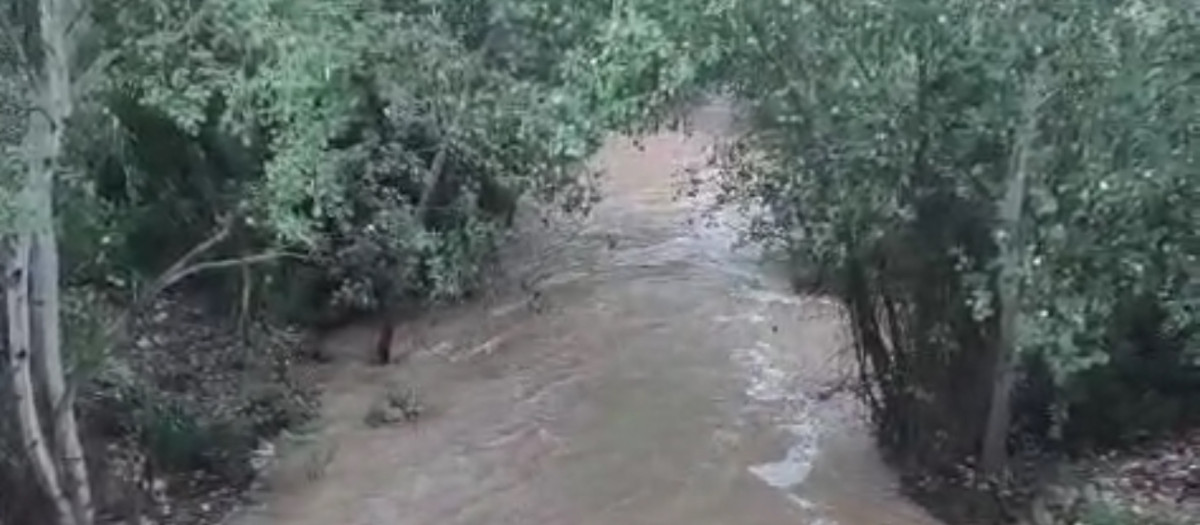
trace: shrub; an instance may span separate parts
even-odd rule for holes
[[[260,305],[287,305],[304,319],[339,318],[400,303],[450,300],[469,292],[522,196],[528,193],[574,211],[585,211],[596,197],[592,180],[581,166],[608,130],[641,120],[665,106],[684,77],[667,69],[669,53],[643,58],[640,45],[660,42],[653,20],[613,10],[608,2],[584,2],[568,7],[557,2],[436,2],[224,1],[200,6],[170,0],[136,6],[101,4],[96,11],[106,47],[119,57],[104,89],[99,122],[116,122],[115,147],[97,147],[94,133],[81,140],[83,156],[92,158],[95,194],[114,212],[122,261],[143,268],[163,268],[163,254],[181,253],[208,236],[221,215],[239,214],[238,235],[224,253],[237,256],[264,249],[292,253],[254,276]],[[660,89],[657,78],[678,77]],[[614,15],[629,19],[616,25]]]
[[[1097,431],[1099,407],[1138,411],[1168,396],[1181,401],[1195,395],[1197,251],[1198,202],[1191,145],[1199,91],[1191,61],[1200,26],[1194,5],[1152,6],[1142,2],[858,2],[767,0],[734,5],[714,3],[720,37],[729,41],[719,76],[749,106],[755,125],[735,149],[723,183],[727,195],[755,218],[747,233],[828,271],[851,316],[867,395],[885,443],[908,465],[938,470],[976,454],[983,440],[993,383],[1009,351],[1000,317],[1003,292],[1015,290],[1016,350],[1045,364],[1058,392],[1046,404],[1068,404],[1074,430]],[[1182,415],[1161,404],[1168,412],[1153,416],[1153,427]],[[1023,205],[1015,217],[1005,216],[1014,194]],[[1140,307],[1161,313],[1160,317],[1130,318]],[[1150,379],[1149,366],[1173,372]],[[1135,418],[1120,423],[1145,426]]]

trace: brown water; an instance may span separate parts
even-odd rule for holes
[[[331,369],[322,431],[312,443],[282,456],[261,506],[233,519],[235,524],[346,525],[497,525],[774,524],[933,525],[937,523],[896,493],[894,477],[882,464],[851,398],[829,392],[842,376],[845,340],[838,307],[826,299],[797,297],[748,250],[732,250],[731,217],[723,217],[714,228],[701,225],[696,200],[678,200],[675,173],[704,166],[705,151],[724,127],[720,111],[709,111],[692,137],[668,132],[644,139],[641,150],[626,139],[613,139],[596,160],[606,171],[607,198],[585,222],[519,236],[508,248],[508,266],[526,277],[535,276],[544,296],[539,313],[516,294],[498,296],[430,316],[403,329],[396,350],[411,353],[404,363],[386,368],[364,366],[373,333],[366,327],[341,333],[328,343],[333,352],[354,358]],[[380,428],[364,426],[362,418],[388,381],[416,385],[431,412],[415,424]]]

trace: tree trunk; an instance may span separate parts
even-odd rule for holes
[[[58,508],[61,522],[89,525],[93,517],[90,487],[74,409],[73,390],[66,385],[62,348],[59,264],[54,207],[54,183],[63,153],[63,134],[73,109],[70,69],[73,51],[69,27],[80,11],[74,0],[40,0],[39,28],[43,48],[40,83],[32,93],[40,111],[31,111],[26,148],[29,165],[22,201],[29,223],[22,227],[21,242],[25,244],[27,269],[23,292],[29,294],[25,312],[10,312],[10,316],[22,316],[27,329],[30,353],[38,357],[40,386],[44,389],[50,409],[49,428],[53,436],[51,460],[59,482],[56,491],[69,499],[69,509]]]
[[[41,374],[50,402],[54,449],[66,491],[71,497],[73,511],[79,524],[92,523],[92,503],[86,465],[74,408],[74,389],[68,388],[65,379],[65,364],[62,356],[60,302],[60,293],[58,279],[58,254],[53,232],[41,232],[34,237],[31,271],[31,316],[33,332],[39,336],[35,341],[41,367]]]
[[[376,354],[379,364],[383,365],[390,364],[391,360],[391,352],[394,333],[396,323],[390,310],[385,310],[381,328],[378,337],[376,344]]]
[[[995,473],[1004,468],[1008,462],[1007,439],[1010,430],[1012,391],[1015,383],[1020,313],[1022,270],[1024,259],[1024,239],[1022,233],[1022,219],[1030,170],[1033,142],[1037,132],[1037,114],[1043,99],[1043,65],[1039,64],[1027,84],[1023,97],[1019,127],[1016,131],[1010,174],[1004,199],[1000,208],[1002,234],[1000,239],[999,310],[999,338],[993,378],[993,387],[982,452],[982,466],[986,472]]]
[[[54,504],[61,525],[78,525],[72,505],[59,480],[59,474],[45,437],[36,399],[31,367],[33,348],[32,344],[29,299],[29,267],[31,240],[28,235],[18,234],[11,238],[5,270],[6,280],[5,284],[9,367],[12,378],[10,383],[17,411],[17,422],[22,444],[37,482]]]

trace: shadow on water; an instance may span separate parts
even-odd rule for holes
[[[343,363],[330,373],[321,440],[333,450],[318,476],[296,474],[312,470],[303,452],[282,459],[260,505],[233,520],[238,524],[397,524],[739,524],[935,525],[935,521],[898,494],[894,477],[879,459],[854,399],[832,387],[844,376],[846,339],[838,305],[823,298],[794,296],[783,278],[763,266],[754,250],[731,250],[737,217],[717,216],[716,226],[703,226],[697,201],[677,198],[676,174],[691,168],[703,171],[707,150],[728,126],[727,112],[717,105],[700,113],[694,134],[663,133],[640,140],[613,139],[595,160],[606,172],[607,197],[587,220],[556,232],[547,229],[522,235],[506,246],[506,266],[533,280],[542,304],[533,309],[524,295],[505,294],[438,313],[405,327],[398,343],[412,351],[404,364],[384,369]],[[386,382],[416,384],[431,413],[414,425],[369,429],[361,417]],[[372,334],[365,326],[339,334],[328,343],[334,350],[364,356]]]

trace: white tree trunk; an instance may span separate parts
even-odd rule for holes
[[[38,483],[54,504],[59,517],[59,525],[77,525],[73,507],[59,480],[59,475],[44,434],[31,373],[32,345],[29,300],[29,267],[31,240],[27,234],[17,234],[11,239],[5,269],[5,281],[9,370],[12,376],[10,383],[17,410],[17,421],[22,444]]]
[[[92,504],[86,464],[75,415],[73,389],[67,388],[61,349],[60,294],[58,284],[58,256],[53,234],[38,233],[34,238],[31,270],[32,324],[40,339],[37,343],[41,373],[51,408],[54,450],[65,489],[72,502],[72,510],[79,524],[92,523]]]
[[[92,505],[86,465],[80,440],[71,391],[66,386],[62,353],[59,274],[59,263],[54,206],[54,183],[63,152],[63,135],[73,108],[70,68],[73,52],[69,27],[79,13],[75,0],[40,0],[40,32],[43,44],[41,112],[34,112],[30,124],[30,171],[27,186],[33,231],[30,270],[31,316],[35,347],[41,366],[41,377],[51,406],[55,457],[65,490],[71,500],[71,511],[79,524],[86,525],[92,522]]]

